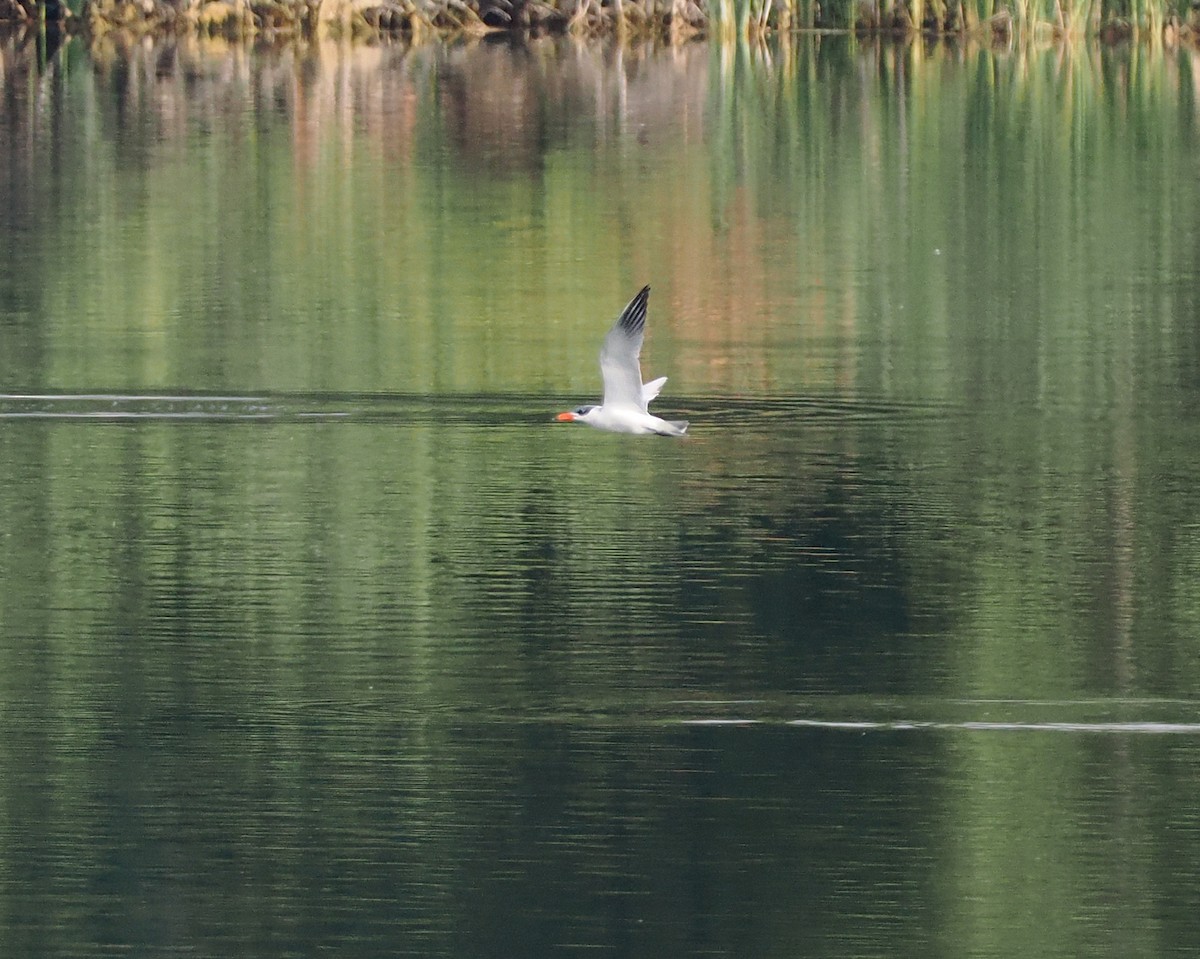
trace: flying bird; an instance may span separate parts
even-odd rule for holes
[[[648,284],[631,300],[606,336],[600,352],[600,364],[604,387],[601,405],[585,405],[557,415],[556,421],[584,423],[599,429],[622,433],[684,436],[689,422],[664,420],[648,412],[648,403],[656,397],[667,380],[665,376],[643,384],[639,361],[644,335],[647,306],[650,289]]]

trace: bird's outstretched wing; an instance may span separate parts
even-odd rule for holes
[[[648,408],[648,404],[656,398],[667,381],[668,377],[662,376],[652,381],[642,384],[642,392],[643,406]]]
[[[651,288],[647,285],[631,300],[605,338],[600,354],[600,363],[604,386],[603,406],[608,407],[632,406],[645,412],[646,408],[640,370],[639,356],[643,341],[648,298]]]

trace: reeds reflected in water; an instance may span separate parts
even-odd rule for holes
[[[287,302],[289,316],[313,316],[313,303],[351,301],[377,316],[426,310],[436,295],[458,363],[441,381],[458,389],[544,388],[544,370],[572,371],[584,362],[541,341],[513,352],[493,382],[478,383],[479,359],[499,348],[485,332],[461,338],[453,325],[513,296],[541,314],[588,322],[587,307],[623,293],[631,260],[643,274],[673,278],[660,290],[662,348],[676,336],[712,345],[777,335],[760,318],[801,313],[812,318],[803,335],[848,345],[846,353],[800,350],[787,355],[811,383],[854,384],[865,270],[912,277],[912,304],[928,323],[927,364],[950,334],[942,267],[991,273],[992,264],[971,259],[969,237],[1029,218],[1053,224],[1060,253],[1096,246],[1105,257],[1128,257],[1124,239],[1096,226],[1102,211],[1120,210],[1127,223],[1153,214],[1175,240],[1154,253],[1163,263],[1190,262],[1189,198],[1156,179],[1137,195],[1104,193],[1106,182],[1124,182],[1131,139],[1165,148],[1196,129],[1200,56],[1191,49],[873,41],[809,36],[792,43],[664,46],[650,42],[604,47],[552,38],[516,44],[416,45],[329,41],[256,47],[193,36],[122,43],[115,34],[87,51],[75,40],[42,66],[34,48],[10,38],[3,52],[11,227],[21,236],[12,282],[38,284],[47,263],[71,262],[38,296],[62,316],[85,303],[95,319],[72,337],[108,337],[135,316],[156,334],[131,342],[150,387],[193,382],[192,363],[230,344],[191,344],[180,302],[253,318],[265,289]],[[401,379],[378,365],[382,355],[425,370],[436,350],[432,340],[381,345],[352,339],[326,361],[377,372],[365,388]],[[681,350],[693,380],[760,392],[796,373]],[[1014,259],[1008,269],[1045,278],[1044,302],[1082,302],[1094,294],[1054,256],[1041,265]],[[79,169],[52,183],[39,174],[51,145],[74,140]],[[70,353],[75,364],[97,364],[112,350],[101,343]],[[190,185],[214,179],[226,185],[201,204]],[[1073,204],[1082,183],[1106,199],[1102,207]],[[967,237],[968,249],[949,249],[940,223]],[[440,282],[454,263],[486,264]],[[377,250],[386,236],[387,258],[357,255],[359,245]],[[260,344],[228,355],[235,365],[263,350]],[[134,189],[132,172],[145,169],[147,184]],[[585,269],[573,260],[578,250],[590,250]],[[1030,171],[1045,189],[1028,190]],[[1013,246],[1013,258],[1039,255]],[[235,323],[231,343],[248,329]]]
[[[1114,39],[1140,35],[1173,43],[1182,35],[1194,37],[1200,16],[1187,0],[832,0],[822,3],[812,0],[144,0],[136,4],[125,0],[0,0],[0,20],[55,24],[96,37],[117,29],[138,35],[187,33],[231,37],[401,37],[416,41],[429,37],[475,35],[493,32],[587,36],[614,36],[620,40],[653,37],[675,43],[703,34],[728,42],[802,30],[847,31],[863,34],[902,36],[955,34],[998,39],[1097,36]]]

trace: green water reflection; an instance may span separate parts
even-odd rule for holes
[[[586,947],[612,955],[1193,955],[1200,946],[1200,702],[1200,423],[1196,52],[1142,47],[991,50],[808,38],[785,48],[607,48],[561,44],[239,49],[190,42],[63,48],[45,65],[16,39],[3,45],[0,324],[0,953],[281,954],[560,955]],[[687,442],[644,442],[551,424],[552,413],[595,397],[599,336],[643,282],[653,283],[645,373],[671,376],[657,407],[693,420]]]

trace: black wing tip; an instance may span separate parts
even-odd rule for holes
[[[648,283],[641,290],[628,304],[623,311],[618,322],[620,327],[628,333],[636,334],[644,330],[648,299],[651,287]]]

